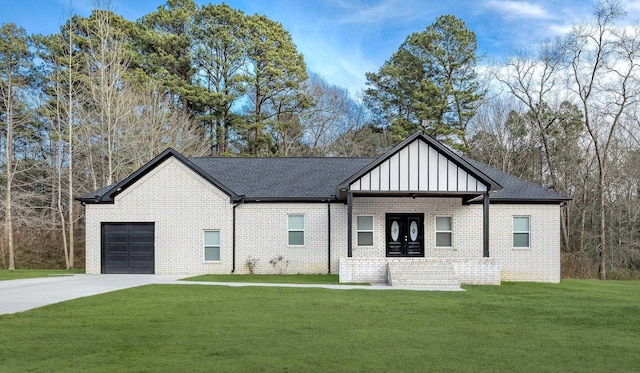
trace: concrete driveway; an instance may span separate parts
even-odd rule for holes
[[[350,290],[354,289],[367,290],[401,290],[424,291],[465,291],[459,287],[393,287],[386,284],[357,285],[341,284],[297,284],[275,283],[223,282],[176,281],[191,276],[187,275],[143,275],[139,274],[131,275],[124,274],[112,275],[101,274],[95,275],[78,274],[76,275],[0,281],[0,315],[20,312],[64,301],[123,289],[152,284],[208,285],[213,286],[246,287],[293,287],[320,288],[340,290]]]
[[[175,283],[179,278],[189,277],[184,275],[92,275],[80,274],[78,275],[12,280],[0,281],[0,315],[20,312],[47,305],[73,299],[129,288],[150,284],[162,284]]]

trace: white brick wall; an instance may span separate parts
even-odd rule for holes
[[[450,258],[463,283],[495,283],[495,271],[499,268],[501,281],[527,281],[558,282],[560,278],[559,205],[490,205],[490,260],[482,258],[482,204],[462,205],[460,198],[403,198],[355,197],[353,203],[353,259],[372,259],[371,268],[346,267],[341,259],[347,257],[347,206],[340,203],[331,203],[331,273],[342,271],[341,280],[351,277],[357,272],[375,278],[382,273],[379,266],[386,266],[385,213],[424,213],[425,258]],[[100,273],[100,222],[155,222],[155,272],[159,274],[182,273],[187,274],[230,273],[232,266],[232,206],[229,197],[171,157],[116,197],[114,204],[87,204],[86,209],[86,273]],[[275,269],[269,264],[269,260],[279,255],[290,261],[286,273],[328,273],[327,203],[249,203],[236,206],[236,273],[248,273],[244,263],[250,257],[258,259],[256,273],[274,273]],[[515,214],[531,216],[531,247],[527,249],[513,249],[512,244],[512,219]],[[203,233],[204,229],[219,229],[221,240],[221,261],[217,263],[203,262]],[[453,216],[453,244],[451,248],[435,248],[435,217],[439,215]],[[288,245],[287,214],[305,214],[305,245],[301,247]],[[357,215],[374,215],[374,247],[357,247]],[[477,281],[465,280],[466,276],[477,277]]]
[[[398,263],[426,260],[421,258],[388,258],[384,257],[372,258],[355,258],[342,258],[340,261],[340,282],[345,283],[386,283],[388,280],[388,263]],[[437,260],[446,260],[450,262],[457,278],[461,284],[490,285],[497,285],[501,283],[500,272],[500,267],[497,259],[487,258],[468,259],[460,258],[444,259],[434,259]],[[433,259],[425,259],[428,261],[433,261]]]
[[[231,272],[232,222],[232,207],[228,196],[194,173],[174,158],[170,158],[158,166],[133,185],[115,197],[115,204],[86,204],[86,272],[93,274],[101,272],[101,222],[155,222],[155,274],[184,274],[227,273]],[[203,233],[204,229],[219,229],[221,242],[221,262],[203,262]]]
[[[386,257],[385,228],[385,213],[424,213],[424,235],[425,257],[469,258],[482,257],[482,206],[474,205],[462,205],[460,198],[415,198],[417,199],[394,197],[385,198],[379,197],[355,197],[353,203],[353,257]],[[453,244],[451,248],[435,248],[435,216],[452,216],[453,232],[452,236]],[[374,247],[357,247],[357,215],[374,215]]]
[[[560,205],[510,205],[500,204],[491,206],[490,234],[491,244],[491,256],[500,260],[501,272],[502,281],[525,281],[558,283],[560,279]],[[513,248],[513,235],[512,226],[513,216],[524,216],[530,216],[530,248],[525,249]]]
[[[424,213],[424,229],[425,257],[463,259],[453,262],[459,264],[457,268],[460,272],[477,273],[481,277],[483,270],[479,272],[472,269],[471,259],[482,259],[483,243],[482,204],[462,205],[460,198],[408,198],[354,197],[353,206],[353,258],[385,257],[385,213]],[[490,257],[493,261],[491,265],[499,266],[501,281],[528,281],[556,283],[560,281],[560,214],[559,205],[535,204],[491,204],[490,209]],[[513,238],[512,222],[513,216],[530,216],[531,226],[531,247],[527,249],[513,248]],[[435,248],[435,216],[448,215],[453,216],[453,244],[451,248]],[[358,247],[356,233],[356,215],[374,215],[374,247]],[[486,279],[475,283],[488,283],[495,282],[493,275],[495,266]],[[462,283],[473,283],[464,279]]]
[[[240,205],[236,209],[236,222],[238,232],[236,238],[236,273],[248,273],[245,263],[249,257],[258,259],[255,272],[259,274],[276,273],[275,269],[269,262],[272,258],[282,255],[289,263],[286,273],[292,274],[299,273],[327,273],[328,269],[327,221],[328,217],[328,208],[326,203],[251,203]],[[304,246],[288,246],[288,218],[290,214],[304,215]],[[337,271],[337,261],[338,255],[333,254],[335,258],[332,267]],[[332,211],[332,220],[338,217],[339,213]],[[337,206],[332,205],[332,210]],[[337,224],[332,221],[332,226]]]

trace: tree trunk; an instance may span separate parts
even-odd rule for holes
[[[604,182],[604,177],[602,167],[599,171],[599,183],[598,187],[600,196],[600,202],[599,206],[600,214],[599,236],[600,234],[599,245],[599,261],[598,276],[600,280],[606,280],[606,256],[607,252],[606,247],[606,230],[605,207],[606,209],[605,200],[606,196]]]
[[[69,58],[68,75],[68,111],[67,115],[68,123],[67,122],[69,140],[68,138],[68,217],[69,239],[69,252],[68,269],[73,269],[75,257],[74,232],[75,225],[74,222],[74,201],[73,196],[74,192],[73,181],[74,139],[74,128],[73,124],[74,120],[73,114],[74,84],[72,66],[73,47],[72,30],[69,30],[68,47]]]
[[[6,106],[7,106],[6,119],[7,126],[6,145],[6,175],[5,208],[5,236],[7,241],[8,253],[8,270],[15,270],[15,257],[13,235],[12,199],[12,188],[13,168],[13,119],[13,96],[11,79],[9,78],[8,84]]]

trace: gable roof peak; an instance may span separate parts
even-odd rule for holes
[[[101,189],[91,194],[89,193],[81,196],[76,199],[82,202],[89,203],[113,203],[115,197],[120,193],[146,175],[151,171],[168,159],[172,157],[228,195],[233,203],[241,199],[235,193],[185,157],[176,150],[169,147],[152,159],[140,168],[121,181]]]
[[[462,157],[449,148],[420,129],[402,141],[374,160],[368,165],[339,184],[337,188],[336,195],[343,197],[345,192],[351,188],[350,185],[362,177],[364,177],[382,164],[407,148],[416,141],[421,141],[468,174],[484,185],[487,191],[493,191],[502,189],[500,184],[477,168],[468,162]]]

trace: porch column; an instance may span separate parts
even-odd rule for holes
[[[489,205],[490,207],[489,199],[489,195],[488,191],[483,193],[483,257],[487,258],[490,256],[489,249]]]
[[[347,235],[348,243],[347,241],[348,257],[352,257],[352,192],[348,190],[347,195],[347,215],[348,213],[347,220],[348,226]]]

